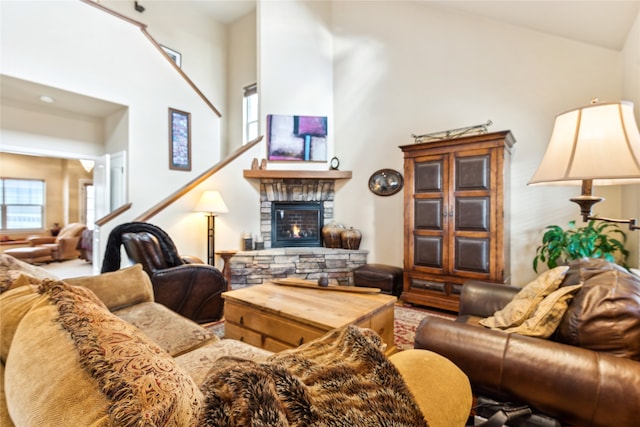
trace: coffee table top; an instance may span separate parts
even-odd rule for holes
[[[259,307],[260,310],[323,329],[336,329],[357,322],[395,303],[397,299],[393,296],[373,293],[354,293],[283,286],[270,283],[266,283],[231,291],[225,292],[221,295],[225,300],[249,306]]]

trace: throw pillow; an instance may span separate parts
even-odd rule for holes
[[[112,272],[105,273],[98,275],[64,279],[66,283],[76,286],[81,286],[89,289],[98,296],[103,303],[112,311],[125,307],[154,300],[153,288],[150,279],[147,274],[142,268],[141,264],[135,264],[135,265]]]
[[[37,287],[31,286],[27,276],[21,275],[18,279],[14,281],[13,289],[7,291],[0,294],[0,311],[1,315],[0,330],[0,359],[2,363],[6,362],[10,347],[16,330],[21,320],[32,307],[41,297],[37,292]]]
[[[41,279],[57,279],[57,277],[44,269],[27,263],[9,255],[4,254],[0,254],[0,293],[5,291],[11,288],[13,281],[17,279],[22,274],[27,274],[30,278]]]
[[[178,366],[169,355],[135,328],[111,313],[103,306],[95,303],[96,297],[88,297],[90,291],[61,282],[45,281],[39,289],[43,302],[33,306],[18,325],[5,367],[5,389],[8,409],[16,425],[87,425],[99,426],[108,425],[129,426],[148,425],[183,426],[197,425],[201,413],[202,395],[193,381]]]
[[[576,295],[558,329],[555,337],[558,341],[571,345],[589,349],[594,351],[611,353],[617,356],[640,361],[640,277],[618,268],[604,267],[598,275],[592,270],[581,291]]]
[[[521,325],[515,327],[504,329],[508,333],[519,333],[517,334],[543,338],[547,338],[552,335],[560,323],[568,307],[569,300],[573,298],[574,294],[582,287],[582,284],[559,288],[543,299],[532,316],[524,321]]]
[[[547,271],[539,276],[533,281],[523,287],[507,305],[501,310],[495,312],[493,316],[480,320],[481,325],[491,328],[498,328],[502,329],[517,326],[526,320],[535,310],[540,302],[548,295],[559,287],[569,267],[567,266],[561,266]]]

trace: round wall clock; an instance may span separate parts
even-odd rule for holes
[[[338,170],[340,163],[338,158],[337,157],[333,157],[330,161],[330,169],[333,170]]]
[[[389,196],[395,194],[403,188],[403,178],[399,171],[391,169],[382,169],[373,173],[370,178],[368,183],[370,191],[379,196]]]

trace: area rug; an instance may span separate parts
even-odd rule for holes
[[[451,320],[455,319],[453,315],[439,313],[419,308],[399,305],[394,306],[394,339],[396,347],[399,351],[413,348],[416,330],[422,319],[428,316],[434,316]],[[205,327],[219,337],[224,338],[224,320],[211,323],[206,325]]]

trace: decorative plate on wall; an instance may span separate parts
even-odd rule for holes
[[[382,169],[373,173],[370,178],[368,183],[370,191],[379,196],[389,196],[395,194],[403,188],[403,178],[400,172],[392,169]]]

